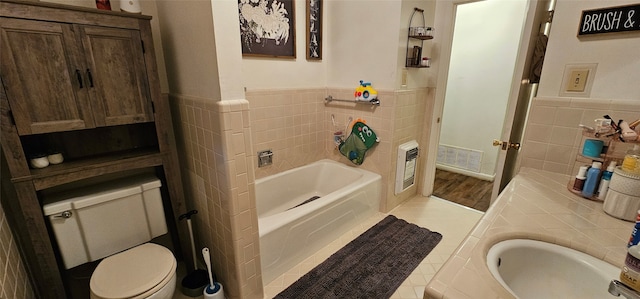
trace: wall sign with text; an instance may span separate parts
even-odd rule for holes
[[[588,10],[582,11],[582,14],[579,26],[578,36],[582,36],[595,34],[632,31],[640,31],[640,4],[635,4],[631,5]]]

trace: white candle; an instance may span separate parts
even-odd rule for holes
[[[139,0],[120,0],[120,9],[123,11],[133,13],[141,13],[141,9]]]

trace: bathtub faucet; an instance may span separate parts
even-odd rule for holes
[[[615,296],[619,296],[621,295],[626,298],[629,299],[640,299],[640,293],[632,289],[623,283],[617,280],[612,280],[610,283],[608,290],[609,293]]]

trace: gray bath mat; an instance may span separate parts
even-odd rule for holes
[[[442,239],[442,235],[389,215],[313,269],[275,297],[276,298],[379,298],[389,298],[401,284]]]

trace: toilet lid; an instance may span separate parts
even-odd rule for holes
[[[151,243],[146,243],[103,259],[97,267],[91,277],[90,282],[90,289],[96,295],[102,298],[129,298],[145,292],[151,289],[161,282],[167,276],[172,274],[176,262],[172,252],[162,246]]]

